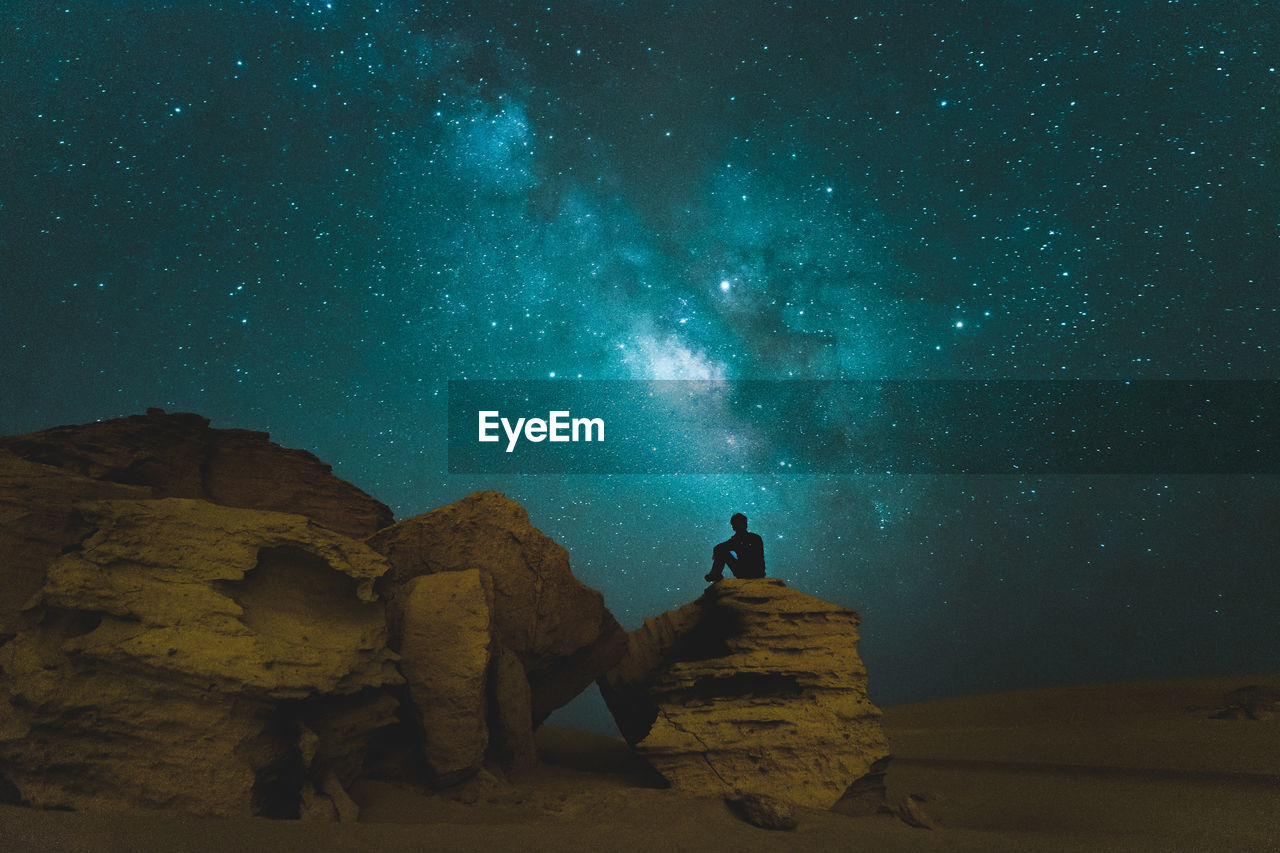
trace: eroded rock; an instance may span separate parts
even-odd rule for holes
[[[629,635],[627,654],[600,682],[601,691],[625,738],[676,788],[695,793],[782,795],[797,805],[830,809],[857,781],[882,772],[889,753],[878,710],[866,698],[866,671],[857,653],[858,614],[785,587],[780,579],[747,580],[729,579],[715,584],[697,602],[659,616]]]
[[[222,505],[303,514],[332,529],[360,539],[393,522],[390,508],[332,474],[330,467],[308,451],[284,448],[270,441],[268,433],[236,429],[211,429],[207,418],[191,413],[166,414],[162,409],[150,409],[144,414],[80,425],[58,427],[25,435],[0,437],[0,448],[30,461],[61,468],[89,479],[146,487],[149,491],[145,496],[198,498]]]
[[[53,560],[17,634],[0,649],[0,759],[4,774],[28,804],[49,807],[151,809],[210,815],[299,816],[304,790],[324,792],[331,802],[361,762],[357,752],[373,730],[394,720],[395,704],[381,688],[402,682],[387,646],[383,611],[372,584],[387,568],[383,559],[362,544],[296,515],[222,507],[201,500],[176,499],[82,502],[77,510],[88,531],[77,548]]]
[[[387,601],[393,644],[401,631],[406,588],[415,577],[439,573],[477,570],[492,580],[495,631],[500,642],[520,660],[529,683],[532,719],[536,723],[570,700],[619,659],[627,638],[604,604],[602,595],[573,578],[566,550],[532,526],[523,507],[498,492],[478,492],[452,504],[400,522],[368,538],[368,544],[387,558],[391,568],[379,585]]]
[[[74,506],[83,500],[149,498],[149,489],[90,479],[63,469],[26,460],[0,449],[0,640],[18,630],[20,612],[40,590],[44,583],[46,566],[67,548],[75,545],[91,531]]]

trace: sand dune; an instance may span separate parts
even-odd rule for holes
[[[548,726],[538,734],[543,765],[511,784],[482,779],[449,796],[432,796],[404,785],[364,781],[351,794],[362,806],[361,823],[345,825],[50,812],[0,806],[0,849],[77,851],[352,850],[561,850],[587,847],[608,850],[801,850],[952,851],[1243,851],[1280,849],[1280,721],[1210,720],[1224,692],[1251,682],[1280,688],[1280,676],[1069,687],[947,699],[889,708],[884,717],[895,757],[888,779],[891,802],[916,793],[938,829],[913,829],[889,813],[865,818],[802,810],[799,829],[780,834],[742,824],[717,798],[687,798],[653,786],[651,778],[632,762],[622,741]]]

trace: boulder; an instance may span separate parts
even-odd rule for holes
[[[760,828],[774,830],[790,830],[798,827],[798,818],[794,804],[789,800],[764,794],[736,792],[725,797],[726,804],[740,817],[746,822]]]
[[[933,830],[937,829],[937,825],[920,804],[918,796],[908,794],[901,797],[898,813],[902,821],[910,826],[922,829]]]
[[[698,794],[783,796],[801,807],[831,808],[862,779],[883,774],[889,751],[879,712],[866,698],[866,671],[857,653],[859,615],[789,588],[780,579],[726,579],[713,585],[697,602],[654,618],[629,635],[626,656],[598,683],[623,735],[674,788]]]
[[[481,766],[489,744],[487,713],[488,682],[493,643],[492,628],[493,593],[488,578],[476,570],[420,576],[411,580],[403,590],[403,615],[401,645],[402,667],[410,700],[422,726],[424,756],[437,784],[444,785],[465,780]]]
[[[162,409],[150,409],[144,414],[80,425],[58,427],[26,435],[0,437],[0,448],[27,460],[68,470],[89,479],[146,487],[148,496],[198,498],[222,505],[303,514],[332,529],[355,538],[363,538],[394,520],[388,507],[331,473],[331,467],[309,452],[284,448],[270,441],[268,433],[236,429],[211,429],[207,418],[191,413],[166,414]]]
[[[362,762],[359,751],[377,729],[395,723],[396,704],[383,689],[402,682],[387,646],[384,613],[372,584],[387,568],[381,557],[362,544],[296,515],[223,507],[199,499],[160,499],[81,502],[76,511],[85,531],[78,543],[48,564],[42,586],[21,617],[16,634],[0,648],[0,770],[25,803],[46,807],[164,810],[204,815],[298,817],[321,791],[340,815],[347,803],[335,787],[349,783]]]
[[[391,567],[378,586],[388,602],[388,616],[393,645],[401,634],[406,588],[415,577],[437,573],[478,570],[492,581],[495,631],[500,642],[518,657],[530,685],[531,715],[535,724],[573,698],[617,661],[626,646],[626,635],[604,605],[602,594],[580,583],[570,571],[567,551],[531,525],[524,507],[497,492],[485,491],[385,528],[366,540],[372,548],[385,556]]]
[[[407,583],[401,597],[400,646],[401,670],[406,680],[408,701],[422,739],[422,755],[435,786],[448,787],[464,782],[479,772],[489,759],[510,775],[535,764],[529,685],[519,658],[499,641],[494,629],[494,597],[491,577],[475,569],[418,576]]]

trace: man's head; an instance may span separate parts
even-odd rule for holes
[[[746,532],[748,523],[747,518],[743,513],[736,513],[731,517],[730,522],[732,529],[736,532]]]

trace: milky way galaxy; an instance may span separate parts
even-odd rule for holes
[[[1271,474],[486,476],[449,474],[444,440],[448,380],[1280,379],[1280,14],[1272,2],[768,2],[761,0],[470,2],[10,2],[0,6],[0,433],[14,433],[162,408],[210,416],[214,426],[268,430],[280,444],[309,449],[405,517],[491,487],[524,503],[535,524],[569,549],[575,575],[600,590],[624,626],[693,599],[736,510],[765,538],[770,574],[861,613],[873,698],[883,702],[1050,683],[1274,670],[1280,645],[1280,482]],[[751,420],[727,411],[716,420],[726,434],[750,435]]]

